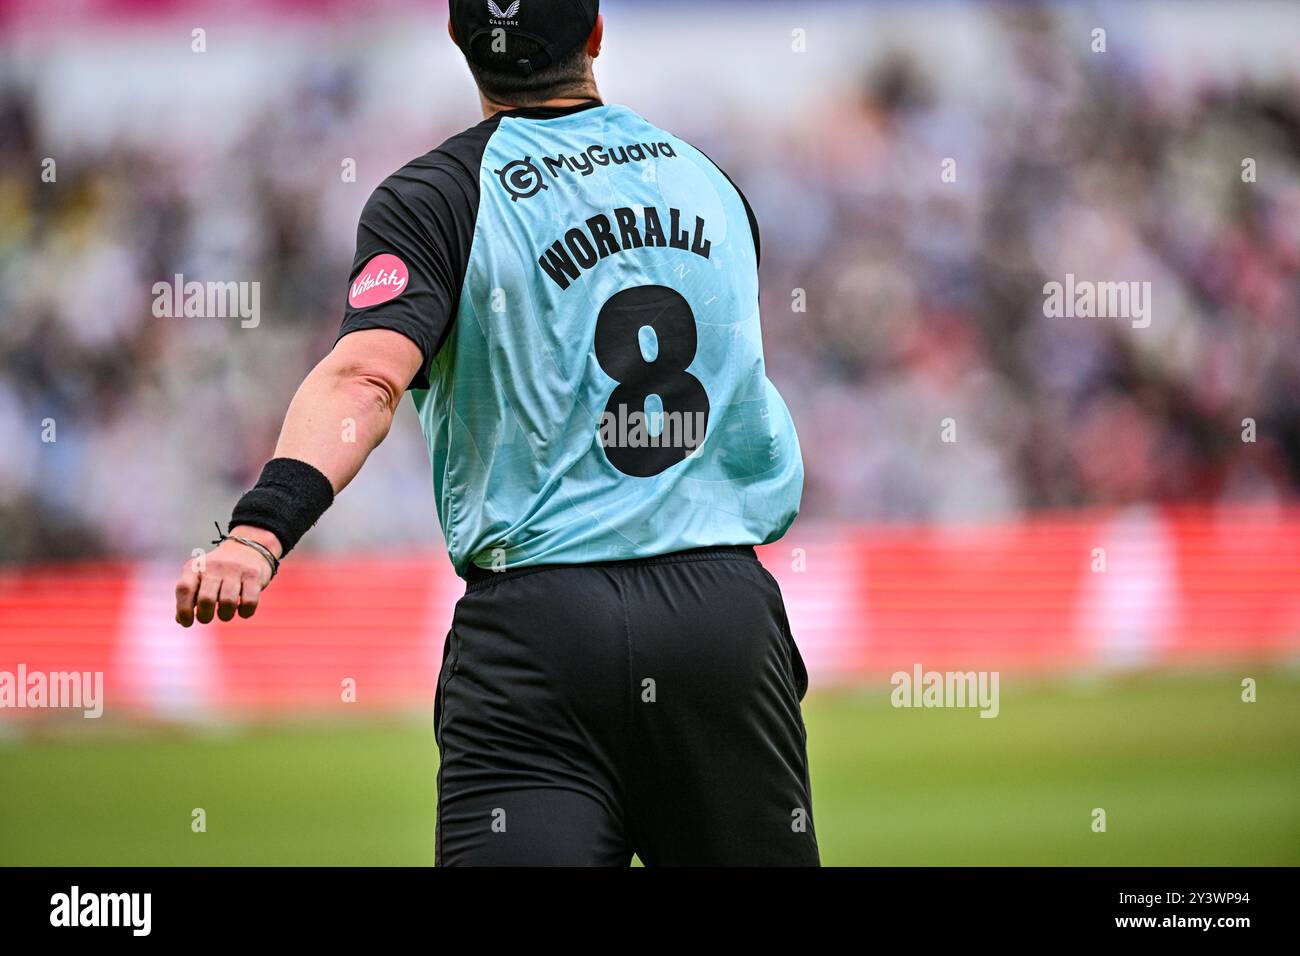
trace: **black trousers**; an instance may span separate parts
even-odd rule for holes
[[[471,573],[466,593],[457,605],[434,704],[440,762],[436,857],[438,865],[628,865],[633,852],[647,865],[818,865],[801,706],[808,677],[789,629],[779,587],[749,547],[700,549],[635,561]]]

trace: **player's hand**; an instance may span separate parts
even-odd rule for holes
[[[197,619],[202,624],[210,623],[214,615],[223,621],[231,621],[238,612],[240,617],[249,618],[255,613],[263,590],[270,581],[273,572],[267,559],[255,549],[228,538],[210,552],[187,562],[176,585],[176,621],[187,628]],[[263,529],[247,526],[237,526],[230,534],[248,538],[265,546],[279,559],[283,549],[275,535]]]

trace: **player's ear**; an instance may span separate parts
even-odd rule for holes
[[[586,47],[588,55],[594,59],[599,56],[603,39],[603,15],[598,15],[592,30],[588,38]]]
[[[447,29],[448,35],[451,39],[454,45],[458,45],[455,35],[453,26],[450,17],[447,24]]]

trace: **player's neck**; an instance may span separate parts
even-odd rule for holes
[[[509,104],[492,101],[480,94],[480,98],[484,119],[488,119],[499,113],[524,108],[561,108],[579,105],[601,99],[598,91],[593,85],[586,95],[570,97],[557,97],[538,102],[525,104]]]

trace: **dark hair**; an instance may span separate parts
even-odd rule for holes
[[[474,42],[469,67],[478,86],[489,99],[513,105],[527,106],[553,98],[589,95],[591,82],[590,59],[587,54],[585,42],[556,62],[525,75],[480,64],[500,63],[504,65],[533,56],[540,48],[539,44],[526,38],[506,35],[504,51],[494,51],[492,47],[493,37],[484,34]]]

